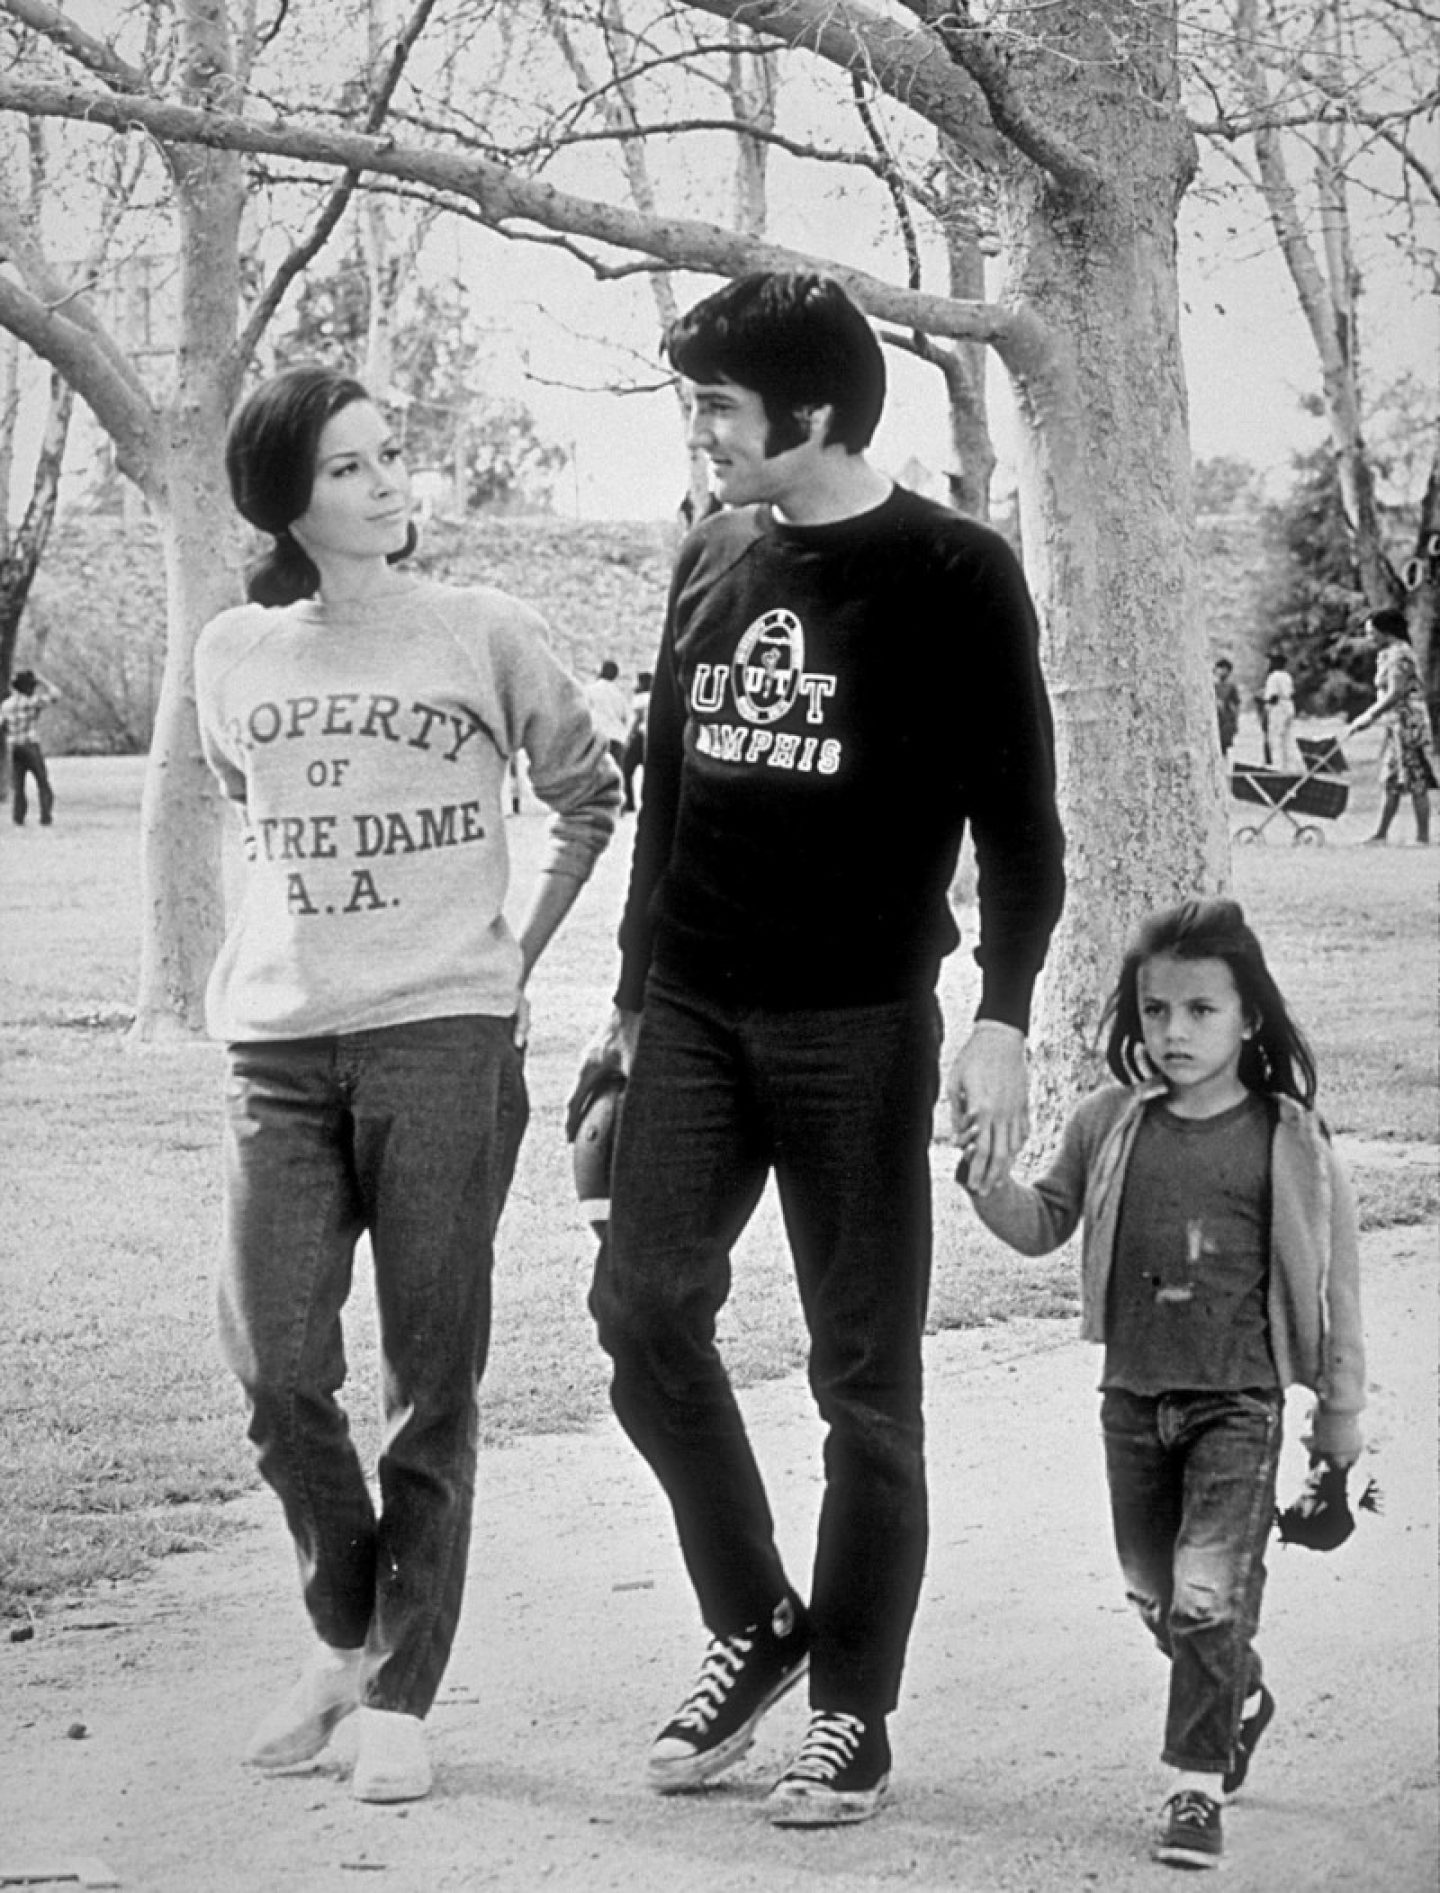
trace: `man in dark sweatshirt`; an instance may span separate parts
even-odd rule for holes
[[[619,1420],[664,1484],[710,1642],[696,1685],[650,1748],[648,1779],[662,1793],[699,1788],[743,1757],[766,1710],[810,1668],[811,1719],[800,1749],[766,1803],[776,1824],[809,1826],[868,1819],[886,1794],[888,1738],[928,1540],[920,1366],[932,1238],[928,1151],[939,1082],[938,963],[959,941],[948,898],[967,821],[979,864],[981,1005],[948,1084],[957,1135],[977,1187],[1004,1173],[1027,1133],[1025,1042],[1032,989],[1063,899],[1063,844],[1055,809],[1052,722],[1038,661],[1036,617],[1016,558],[994,532],[892,484],[865,457],[885,396],[884,358],[869,323],[836,282],[819,275],[762,273],[727,285],[673,325],[665,346],[691,401],[691,444],[706,454],[722,508],[693,530],[678,556],[651,697],[644,797],[620,939],[623,960],[613,1015],[585,1057],[576,1102],[612,1067],[629,1075],[612,1176],[611,1218],[591,1294]],[[825,1491],[808,1602],[783,1571],[763,1485],[713,1336],[730,1284],[729,1253],[774,1172],[810,1336],[810,1383],[827,1428]]]

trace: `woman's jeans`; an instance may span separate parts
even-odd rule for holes
[[[1233,1767],[1242,1704],[1260,1686],[1263,1665],[1253,1648],[1265,1579],[1264,1551],[1273,1518],[1283,1422],[1283,1400],[1279,1391],[1179,1392],[1152,1397],[1112,1389],[1103,1394],[1101,1411],[1115,1540],[1128,1595],[1172,1666],[1162,1761],[1175,1768],[1221,1774]]]
[[[507,1019],[466,1015],[318,1039],[233,1044],[230,1048],[220,1329],[224,1356],[245,1387],[260,1471],[281,1499],[298,1556],[306,1607],[320,1640],[338,1648],[368,1647],[366,1703],[423,1716],[437,1693],[457,1626],[466,1568],[478,1439],[477,1392],[489,1342],[493,1241],[528,1115],[522,1064]],[[369,1231],[380,1332],[386,1429],[378,1467],[379,1517],[337,1396],[346,1374],[341,1312],[351,1287],[354,1246]]]
[[[811,1701],[877,1716],[893,1709],[926,1555],[927,1517],[922,1416],[921,1346],[932,1253],[928,1150],[938,1084],[939,1016],[932,996],[840,1011],[764,1011],[735,1007],[679,989],[652,973],[616,1151],[608,1238],[598,1261],[591,1306],[614,1366],[612,1398],[619,1420],[665,1486],[704,1623],[719,1636],[767,1621],[789,1586],[779,1558],[766,1494],[715,1339],[716,1318],[731,1289],[730,1254],[773,1168],[810,1338],[810,1386],[828,1430],[823,1498],[811,1594]]]

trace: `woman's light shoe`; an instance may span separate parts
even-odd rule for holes
[[[421,1718],[399,1712],[367,1708],[361,1710],[358,1726],[358,1750],[352,1781],[352,1795],[363,1802],[389,1803],[422,1799],[429,1793],[433,1780]]]
[[[274,1771],[301,1765],[317,1756],[327,1745],[337,1724],[359,1706],[364,1649],[337,1649],[321,1645],[287,1695],[258,1725],[245,1752],[245,1763],[263,1770]]]

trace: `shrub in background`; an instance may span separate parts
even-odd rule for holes
[[[163,561],[158,533],[147,520],[131,526],[115,515],[73,513],[60,519],[32,594],[19,640],[18,662],[35,664],[65,695],[48,713],[43,732],[51,754],[142,754],[150,744],[164,661],[166,610]],[[548,620],[556,653],[582,680],[593,675],[604,657],[615,658],[628,685],[637,670],[654,666],[676,533],[667,523],[576,522],[555,518],[478,515],[463,521],[434,520],[426,524],[414,567],[453,584],[495,585],[534,606]]]

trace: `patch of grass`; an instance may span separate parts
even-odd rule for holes
[[[228,1529],[225,1501],[255,1485],[241,1400],[217,1353],[212,1312],[222,1057],[216,1048],[133,1052],[125,1043],[138,947],[137,812],[143,765],[136,759],[59,759],[53,767],[60,799],[53,830],[0,831],[5,1005],[0,1131],[5,1183],[0,1229],[0,1616],[18,1614],[103,1580],[132,1576],[160,1555],[216,1541]],[[1317,1045],[1325,1112],[1336,1129],[1367,1140],[1435,1140],[1434,889],[1428,858],[1413,849],[1363,850],[1342,844],[1363,832],[1364,810],[1323,849],[1269,845],[1236,852],[1236,884],[1288,996]],[[584,1425],[605,1411],[607,1372],[585,1305],[595,1242],[575,1203],[561,1123],[579,1049],[607,1012],[615,968],[614,931],[628,868],[628,825],[537,973],[528,1072],[533,1117],[499,1240],[492,1351],[481,1398],[486,1440]],[[1015,1255],[981,1229],[937,1150],[933,1329],[1076,1313],[1076,1248],[1036,1262]],[[739,1247],[721,1336],[738,1385],[802,1365],[806,1338],[772,1193]],[[347,1398],[359,1450],[371,1462],[379,1440],[379,1374],[367,1264],[362,1254],[346,1327],[351,1369]],[[1366,1226],[1422,1219],[1435,1213],[1435,1173],[1405,1165],[1356,1165]],[[545,834],[540,816],[510,824],[516,890],[525,888]],[[970,1011],[962,972],[946,974],[956,1026]]]
[[[1367,1230],[1427,1223],[1440,1217],[1440,1174],[1433,1165],[1402,1168],[1372,1166],[1360,1161],[1351,1164],[1350,1174],[1355,1193],[1361,1230]]]
[[[0,1356],[0,1609],[141,1569],[160,1551],[213,1541],[226,1527],[218,1502],[248,1489],[253,1479],[238,1400],[222,1374],[213,1343],[211,1263],[218,1198],[214,1179],[216,1054],[208,1051],[155,1060],[126,1053],[118,1033],[90,1034],[32,1024],[10,1034],[0,1136],[18,1163],[9,1173],[4,1280],[7,1320]]]
[[[1370,849],[1334,845],[1323,850],[1277,846],[1236,849],[1234,865],[1235,891],[1256,926],[1287,1002],[1313,1042],[1320,1076],[1319,1106],[1333,1129],[1373,1139],[1433,1142],[1438,1133],[1435,962],[1437,906],[1432,854],[1411,848]]]

